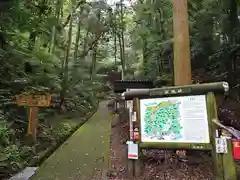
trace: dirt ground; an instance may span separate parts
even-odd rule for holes
[[[172,152],[168,152],[159,150],[148,150],[143,152],[144,155],[142,160],[143,164],[142,173],[141,177],[135,178],[131,177],[127,169],[127,162],[128,164],[127,155],[127,147],[126,143],[129,129],[127,128],[129,127],[127,122],[119,122],[117,117],[115,118],[112,123],[111,145],[110,162],[110,168],[108,174],[109,180],[135,180],[133,179],[142,180],[212,180],[213,178],[211,161],[211,157],[207,153],[193,152],[189,152],[188,158],[188,162],[182,162],[178,160],[176,155]]]

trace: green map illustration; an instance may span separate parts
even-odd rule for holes
[[[180,112],[179,108],[180,102],[176,101],[162,101],[164,102],[156,103],[151,103],[145,104],[146,108],[144,118],[145,125],[144,127],[144,131],[145,137],[152,138],[150,139],[156,138],[159,140],[177,140],[181,138],[182,138],[182,130],[183,128],[180,123],[181,118],[180,116]]]

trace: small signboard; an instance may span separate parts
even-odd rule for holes
[[[133,101],[131,100],[129,101],[127,101],[127,108],[132,109],[133,107]]]
[[[227,138],[216,138],[216,153],[228,153],[227,144]]]
[[[132,117],[131,117],[133,122],[136,122],[137,120],[137,115],[135,111],[132,112]]]
[[[128,146],[128,159],[136,159],[134,160],[138,159],[138,144],[133,143],[132,141],[129,141],[127,142]]]
[[[236,160],[240,160],[240,140],[238,139],[234,139],[236,140],[232,140],[233,148],[234,159]]]
[[[51,100],[51,96],[50,94],[40,95],[30,95],[20,94],[22,95],[18,95],[16,96],[17,104],[18,106],[22,106],[37,107],[46,107],[50,106]]]

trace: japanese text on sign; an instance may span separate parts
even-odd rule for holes
[[[219,153],[228,153],[227,146],[227,139],[225,138],[216,138],[216,152]]]
[[[20,106],[30,106],[35,107],[33,106],[38,107],[46,107],[50,105],[51,99],[51,95],[47,94],[48,95],[18,95],[16,96],[17,104]]]

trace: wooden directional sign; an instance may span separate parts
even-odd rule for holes
[[[35,143],[36,143],[37,127],[37,121],[38,107],[46,107],[50,106],[51,100],[51,96],[50,94],[36,95],[26,94],[16,95],[16,101],[18,106],[25,106],[29,107],[28,112],[28,135],[32,137]]]
[[[30,95],[20,94],[22,95],[18,95],[16,96],[17,104],[18,106],[22,106],[37,107],[46,107],[50,106],[51,99],[51,95],[50,94],[40,95]]]

